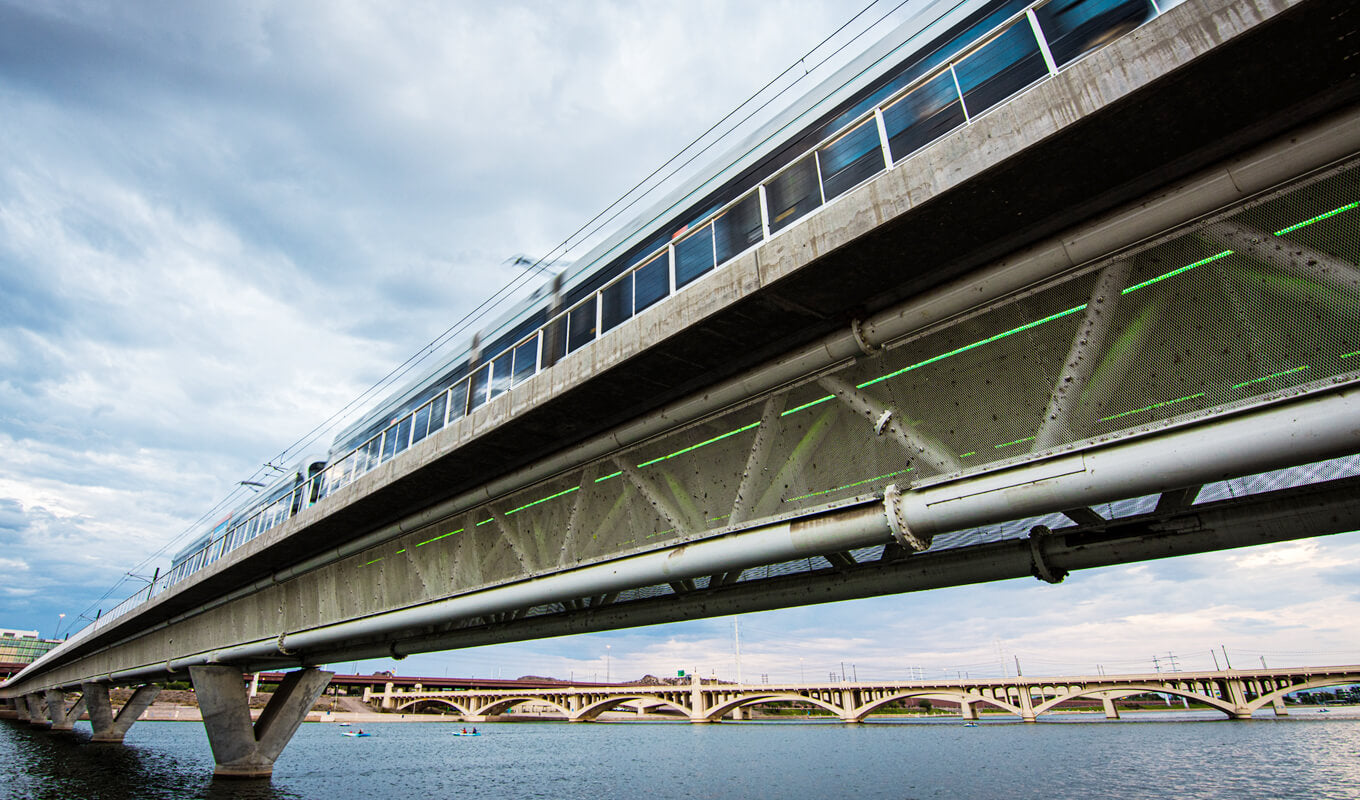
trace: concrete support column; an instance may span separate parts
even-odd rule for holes
[[[690,704],[690,722],[695,723],[706,723],[711,722],[707,715],[707,706],[700,679],[698,675],[691,675]]]
[[[385,710],[389,710],[393,709],[392,694],[395,685],[391,682],[387,682],[384,689],[380,706],[381,709]]]
[[[978,713],[976,708],[974,702],[965,700],[960,700],[960,714],[962,719],[967,720],[974,720],[978,719]]]
[[[249,693],[248,694],[249,698],[254,698],[258,695],[259,677],[259,673],[255,672],[252,676]]]
[[[86,703],[83,694],[68,711],[65,707],[65,694],[57,690],[48,690],[47,694],[48,714],[53,723],[52,730],[69,731],[73,730],[74,724],[85,711]]]
[[[1230,714],[1231,719],[1250,719],[1252,715],[1246,700],[1245,688],[1242,679],[1230,678],[1223,683],[1227,691],[1227,699],[1233,704],[1233,710]]]
[[[1274,712],[1277,717],[1284,716],[1289,716],[1284,702],[1283,697],[1277,697],[1272,701],[1272,705]]]
[[[1021,686],[1019,692],[1019,703],[1021,710],[1022,721],[1028,723],[1033,723],[1037,721],[1033,707],[1033,703],[1029,688],[1025,686]]]
[[[139,687],[125,705],[114,716],[109,697],[107,684],[87,683],[82,685],[82,699],[89,714],[93,732],[91,742],[122,743],[127,731],[153,701],[160,691],[160,686],[149,684]]]
[[[1114,704],[1113,700],[1109,697],[1101,696],[1102,703],[1106,719],[1116,720],[1120,719],[1119,713]]]
[[[50,728],[52,723],[45,715],[45,704],[43,695],[36,693],[25,695],[24,699],[28,710],[29,724],[34,727],[45,728]]]
[[[299,670],[289,673],[280,684],[256,722],[252,725],[244,676],[240,669],[228,666],[190,666],[190,673],[215,761],[214,776],[252,778],[271,777],[274,763],[334,674],[313,668]]]

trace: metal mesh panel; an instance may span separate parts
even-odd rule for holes
[[[1354,379],[1360,364],[1360,189],[1355,169],[1344,169],[1247,206],[899,342],[876,354],[710,417],[356,556],[350,565],[381,569],[383,594],[403,602],[448,595],[647,550],[874,495],[891,483],[907,485],[1023,459],[1094,439],[1115,440],[1190,414],[1218,413]],[[1026,536],[1033,525],[1069,526],[1060,514],[936,536],[935,550]],[[1286,475],[1204,490],[1201,503],[1224,491],[1264,491],[1282,481],[1304,482],[1312,473],[1302,468]],[[748,570],[742,580],[823,569],[827,562],[817,557]],[[1155,498],[1135,498],[1095,509],[1108,519],[1142,513],[1155,506]],[[1353,466],[1314,470],[1322,476]]]

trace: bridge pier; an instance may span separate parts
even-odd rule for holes
[[[256,722],[252,723],[244,675],[240,669],[232,666],[190,666],[190,675],[199,703],[215,762],[214,776],[257,779],[271,777],[274,763],[334,674],[313,667],[287,673]]]
[[[959,700],[961,718],[965,720],[978,720],[978,713],[973,701]]]
[[[24,701],[28,712],[27,721],[31,726],[41,728],[50,728],[52,723],[44,716],[44,699],[42,695],[38,693],[31,693],[24,696]]]
[[[1034,710],[1032,697],[1028,686],[1020,686],[1019,696],[1022,721],[1026,723],[1037,723],[1037,717]]]
[[[1282,697],[1278,697],[1272,700],[1272,707],[1276,717],[1288,716],[1288,713],[1284,701]]]
[[[1113,720],[1120,720],[1120,715],[1112,699],[1103,695],[1101,698],[1105,716],[1106,719]]]
[[[6,719],[17,720],[19,715],[13,698],[0,699],[0,719]]]
[[[93,732],[91,741],[103,743],[122,743],[127,731],[159,694],[160,687],[154,684],[140,686],[115,716],[109,697],[109,688],[106,684],[86,683],[82,686],[82,701],[89,714]]]
[[[1243,681],[1238,678],[1228,678],[1222,682],[1221,688],[1225,689],[1224,698],[1231,702],[1233,709],[1229,714],[1230,718],[1236,720],[1248,720],[1252,718],[1252,713],[1246,699],[1246,691]]]
[[[68,711],[65,706],[65,693],[58,690],[53,689],[46,692],[46,699],[48,710],[48,715],[52,722],[52,731],[73,731],[74,724],[85,711],[86,701],[83,694]]]

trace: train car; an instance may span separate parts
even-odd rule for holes
[[[931,4],[847,64],[645,213],[623,227],[445,359],[412,380],[335,438],[328,456],[334,466],[322,493],[343,485],[676,292],[806,215],[906,156],[1069,63],[1150,19],[1158,10],[1151,0],[1054,0],[1036,5],[1030,0],[965,0]]]

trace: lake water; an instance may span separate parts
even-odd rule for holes
[[[454,737],[451,724],[364,724],[368,738],[342,737],[342,728],[329,724],[304,724],[277,763],[272,781],[213,780],[213,763],[203,727],[198,722],[140,722],[131,728],[124,746],[90,744],[88,723],[79,723],[75,734],[58,734],[0,720],[0,797],[102,800],[155,798],[411,800],[415,798],[551,798],[558,800],[753,798],[1004,798],[1008,800],[1175,798],[1354,800],[1360,797],[1360,713],[1350,710],[1324,715],[1302,708],[1288,718],[1230,722],[1209,714],[1197,722],[1184,715],[1137,714],[1112,723],[1091,715],[1054,716],[1032,725],[997,719],[967,729],[955,718],[908,722],[880,721],[848,726],[831,722],[653,723],[479,723],[483,737]]]

